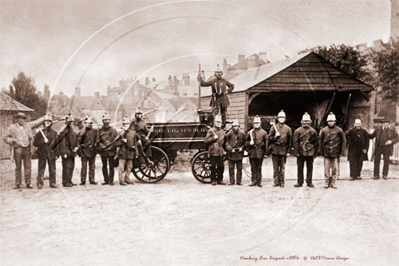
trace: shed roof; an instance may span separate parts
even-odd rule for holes
[[[245,91],[256,86],[266,90],[280,91],[295,90],[332,90],[345,91],[352,90],[371,91],[373,88],[357,79],[342,71],[337,68],[320,56],[313,52],[307,52],[293,57],[263,65],[259,67],[251,68],[230,80],[235,86],[233,93]],[[289,81],[291,88],[287,89]],[[210,96],[205,94],[204,96]]]
[[[0,104],[0,110],[3,111],[16,111],[29,112],[33,112],[34,110],[20,103],[12,98],[6,94],[2,92],[1,91]]]

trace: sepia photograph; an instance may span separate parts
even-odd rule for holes
[[[0,265],[141,265],[227,265],[399,265],[399,0],[0,0],[0,133]]]

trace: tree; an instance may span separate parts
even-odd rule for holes
[[[382,49],[378,51],[376,49],[372,49],[372,51],[369,55],[369,59],[372,65],[373,69],[375,73],[375,81],[373,86],[382,88],[380,92],[382,99],[389,103],[395,102],[399,102],[399,38],[395,39],[391,38],[390,42],[386,44],[382,44]]]
[[[34,79],[31,77],[27,77],[23,72],[19,72],[18,76],[13,78],[12,83],[9,87],[9,91],[3,91],[12,98],[30,108],[34,109],[36,111],[32,115],[32,119],[36,119],[41,117],[46,114],[47,105],[47,101],[40,96],[34,84]]]
[[[300,53],[312,51],[321,56],[336,67],[348,74],[368,84],[372,84],[372,77],[367,67],[368,64],[367,57],[363,55],[352,46],[348,46],[344,44],[338,45],[333,44],[328,48],[325,46],[319,46],[309,49],[300,52]]]

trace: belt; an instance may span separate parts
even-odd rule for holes
[[[218,143],[214,143],[212,144],[214,147],[218,147],[220,145]]]

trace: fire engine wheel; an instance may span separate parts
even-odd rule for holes
[[[170,168],[170,164],[169,159],[166,153],[161,149],[155,146],[151,146],[151,151],[152,155],[149,162],[145,163],[140,163],[140,160],[135,160],[134,166],[132,170],[135,177],[139,180],[146,183],[155,183],[161,180],[165,177],[168,172]]]
[[[210,160],[208,155],[208,151],[202,151],[195,155],[195,156],[192,161],[192,165],[191,170],[192,168],[192,173],[197,180],[203,183],[211,183],[210,174],[211,176],[211,165]]]

